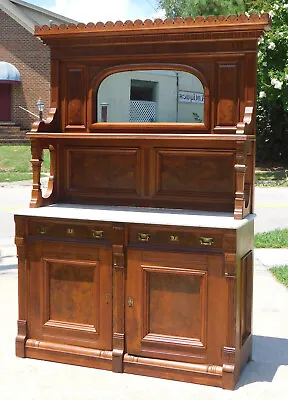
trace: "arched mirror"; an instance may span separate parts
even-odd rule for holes
[[[110,75],[103,80],[99,87],[94,112],[96,122],[121,123],[121,122],[142,123],[166,122],[171,123],[204,123],[204,88],[201,81],[196,76],[191,73],[175,70],[154,70],[140,70],[119,72]]]

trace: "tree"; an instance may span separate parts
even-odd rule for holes
[[[241,13],[246,11],[246,5],[244,0],[159,0],[159,6],[164,9],[167,17],[173,18],[181,16],[182,17],[192,16],[195,17],[199,15],[205,16],[212,15],[226,15],[236,13]]]
[[[288,51],[288,0],[255,0],[250,2],[250,6],[249,13],[258,12],[268,12],[272,20],[272,29],[268,32],[259,40],[258,55],[258,91],[257,114],[257,160],[262,163],[267,162],[281,164],[288,164],[288,65],[287,61]]]
[[[257,161],[261,163],[275,163],[288,165],[288,51],[288,0],[177,0],[159,0],[159,4],[165,11],[167,17],[174,18],[178,16],[185,17],[189,15],[195,17],[198,15],[225,15],[233,13],[238,14],[244,12],[249,14],[256,13],[268,12],[272,20],[272,29],[268,32],[259,40],[258,61],[258,89],[257,112]]]

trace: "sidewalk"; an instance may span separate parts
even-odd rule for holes
[[[288,367],[288,321],[287,317],[288,303],[288,290],[276,281],[267,269],[268,261],[279,265],[288,264],[288,249],[273,251],[255,249],[255,261],[253,327],[253,360],[245,367],[235,391],[231,392],[217,388],[166,380],[123,374],[115,374],[110,372],[87,368],[28,359],[20,359],[15,357],[14,344],[16,333],[17,307],[17,264],[15,248],[13,244],[13,238],[1,240],[0,247],[1,251],[0,262],[0,318],[1,322],[0,337],[0,400],[10,400],[18,398],[22,400],[96,400],[145,400],[149,399],[210,400],[250,399],[257,400],[283,400],[287,398]]]

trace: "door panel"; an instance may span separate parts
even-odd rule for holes
[[[220,255],[211,257],[203,255],[153,252],[137,250],[128,250],[128,259],[126,313],[127,352],[135,355],[190,362],[205,362],[210,351],[211,335],[214,335],[214,343],[219,342],[217,357],[211,357],[220,360],[221,345],[217,333],[209,330],[209,319],[213,312],[213,305],[210,313],[209,306],[214,301],[210,297],[209,279],[210,269],[215,269],[211,275],[221,275],[222,267],[222,259]],[[219,330],[223,330],[223,326],[219,325]]]
[[[29,294],[30,304],[29,311],[32,330],[29,335],[34,339],[99,349],[112,350],[112,271],[111,250],[103,247],[82,247],[78,245],[47,243],[43,244],[35,243],[31,252],[32,257],[29,261],[30,269],[30,277]]]
[[[178,275],[179,271],[166,271],[162,271],[160,268],[149,271],[149,266],[146,271],[147,277],[147,295],[144,303],[145,309],[148,315],[147,333],[184,337],[192,337],[199,338],[201,335],[201,299],[200,292],[202,284],[202,276],[198,276],[186,274]],[[191,307],[194,311],[193,314],[190,313]],[[177,318],[177,324],[174,323]]]
[[[11,85],[9,84],[4,83],[0,84],[0,121],[11,121]]]

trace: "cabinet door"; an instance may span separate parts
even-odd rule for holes
[[[112,328],[112,271],[111,250],[105,247],[87,246],[67,243],[63,244],[45,242],[47,243],[33,243],[29,245],[29,302],[28,311],[29,337],[34,339],[91,348],[111,350],[112,346],[111,332]]]
[[[225,340],[225,327],[226,315],[223,309],[223,301],[226,289],[222,273],[223,260],[221,255],[216,254],[212,256],[195,254],[155,252],[136,250],[128,250],[127,288],[126,295],[126,336],[127,350],[128,354],[195,363],[209,362],[217,364],[221,362],[221,350]]]

